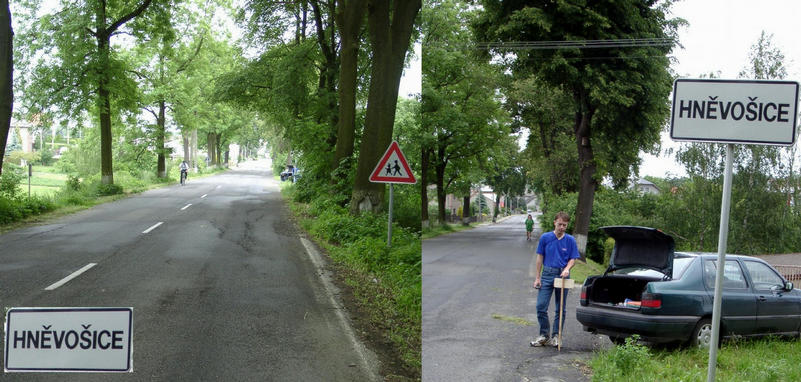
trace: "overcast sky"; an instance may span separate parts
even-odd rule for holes
[[[673,16],[685,19],[690,25],[679,29],[679,40],[683,48],[675,49],[673,55],[679,62],[672,67],[678,75],[688,78],[699,78],[702,74],[719,73],[719,78],[736,79],[739,73],[748,64],[748,54],[752,45],[756,43],[762,31],[773,35],[772,44],[783,52],[788,76],[785,80],[798,81],[801,76],[801,47],[799,29],[801,25],[801,0],[686,0],[675,3],[672,9]],[[676,163],[674,156],[658,158],[645,154],[640,174],[661,177],[686,175],[681,166]],[[663,149],[667,147],[678,147],[679,144],[671,140],[668,133],[663,133]]]

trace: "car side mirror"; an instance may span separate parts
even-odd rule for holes
[[[785,283],[784,287],[785,291],[789,291],[793,290],[794,286],[792,282],[785,282]]]

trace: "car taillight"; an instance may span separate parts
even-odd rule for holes
[[[582,286],[580,296],[580,305],[582,306],[586,306],[588,305],[587,296],[587,286]]]
[[[661,299],[661,295],[657,294],[647,293],[642,294],[641,307],[650,308],[654,308],[656,309],[661,308],[662,303]]]

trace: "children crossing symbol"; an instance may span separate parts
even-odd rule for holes
[[[416,180],[397,142],[393,141],[388,148],[369,178],[370,182],[379,183],[398,183],[415,184]]]

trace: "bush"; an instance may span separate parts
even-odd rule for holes
[[[69,175],[67,181],[65,182],[65,186],[67,190],[72,191],[80,191],[82,187],[81,186],[80,178],[79,178],[75,176]]]
[[[105,196],[121,194],[123,193],[123,189],[120,185],[116,184],[105,184],[101,183],[96,185],[96,196]]]
[[[25,218],[30,216],[40,214],[55,209],[56,206],[52,199],[48,198],[35,196],[30,198],[10,198],[0,195],[0,224],[8,224]]]
[[[19,195],[20,191],[19,185],[22,183],[23,176],[18,169],[8,165],[4,170],[0,179],[0,195],[8,199],[15,199]]]
[[[603,266],[608,267],[612,252],[614,248],[615,240],[612,238],[607,238],[604,242],[604,259]]]

